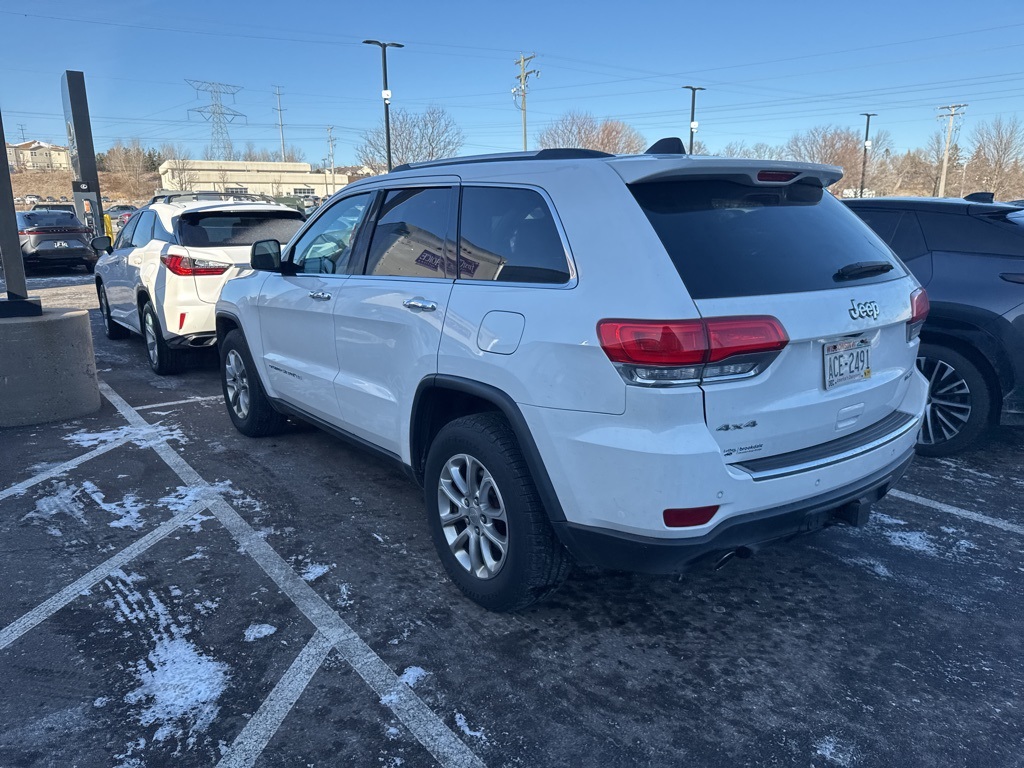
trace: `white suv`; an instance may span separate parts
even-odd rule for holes
[[[269,237],[286,241],[302,224],[303,216],[289,207],[273,204],[229,202],[177,202],[153,204],[136,212],[120,230],[113,244],[108,236],[93,239],[93,249],[103,254],[96,265],[95,274],[99,305],[108,339],[126,338],[131,330],[144,336],[151,368],[160,376],[179,371],[185,351],[215,344],[214,308],[224,281],[249,269],[249,257],[252,243]]]
[[[449,576],[469,598],[492,610],[513,610],[540,598],[564,580],[572,561],[656,573],[678,572],[694,562],[747,554],[758,545],[841,522],[859,525],[910,463],[928,389],[914,364],[928,297],[888,248],[824,188],[841,178],[841,169],[820,165],[686,156],[679,152],[617,157],[586,150],[552,150],[417,164],[350,185],[323,206],[283,251],[275,241],[254,244],[251,274],[229,281],[216,308],[224,393],[230,418],[245,435],[267,435],[281,428],[287,414],[312,422],[398,461],[424,486],[429,530]]]

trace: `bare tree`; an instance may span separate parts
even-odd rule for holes
[[[538,134],[537,143],[540,148],[579,148],[592,149],[617,154],[632,154],[641,153],[646,149],[647,143],[643,136],[634,128],[619,120],[611,119],[599,120],[587,112],[570,111],[546,127]]]
[[[972,169],[972,178],[982,180],[985,191],[992,191],[999,200],[1021,192],[1024,170],[1024,123],[1016,115],[1006,118],[997,115],[992,121],[979,124],[973,131],[972,142],[974,149],[970,162]]]
[[[393,110],[390,117],[392,144],[392,156],[394,165],[440,159],[457,155],[464,142],[463,133],[448,112],[441,107],[431,106],[422,115],[415,115],[401,108]],[[378,174],[386,171],[386,143],[383,122],[378,127],[363,134],[363,142],[355,149],[358,160]]]
[[[198,173],[193,165],[191,151],[182,144],[164,143],[160,149],[160,153],[170,165],[171,181],[180,191],[191,191],[198,180]]]
[[[138,138],[133,138],[127,145],[119,140],[105,153],[105,164],[108,171],[113,173],[132,199],[142,198],[146,193],[149,185],[148,168],[149,163],[146,150]]]
[[[783,146],[770,145],[764,142],[759,142],[749,147],[745,142],[740,141],[727,144],[720,153],[715,153],[722,156],[774,160],[783,160],[788,158],[786,150]]]

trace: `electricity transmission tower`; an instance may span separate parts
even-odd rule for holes
[[[211,155],[221,159],[230,159],[232,152],[232,144],[228,133],[227,124],[240,117],[244,119],[245,115],[231,107],[224,105],[222,99],[223,94],[233,95],[240,91],[242,87],[207,81],[202,81],[186,79],[186,82],[198,91],[204,91],[210,94],[210,104],[188,110],[200,114],[212,125],[211,144]]]
[[[517,61],[513,62],[520,67],[520,72],[517,77],[518,85],[512,89],[513,100],[522,113],[523,151],[527,151],[527,118],[526,114],[527,102],[528,78],[532,75],[540,76],[539,70],[527,70],[526,68],[530,61],[535,58],[536,54],[524,57],[522,53]]]
[[[939,120],[948,117],[948,122],[940,181],[937,196],[941,198],[945,196],[945,189],[950,148],[954,125],[954,118],[961,116],[968,105],[966,104],[954,104],[952,105],[937,107],[941,110],[948,110],[950,114],[937,116]]]
[[[275,85],[274,87],[277,100],[277,106],[274,110],[278,112],[278,120],[280,137],[281,151],[280,161],[285,162],[285,143],[283,125],[283,110],[281,107],[281,87]]]

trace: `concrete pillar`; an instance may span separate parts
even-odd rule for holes
[[[83,310],[52,308],[44,309],[42,317],[0,318],[0,427],[23,426],[73,418],[97,411],[101,404],[96,375],[96,367],[88,312]]]

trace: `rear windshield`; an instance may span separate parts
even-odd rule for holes
[[[17,213],[17,220],[19,228],[26,227],[50,227],[83,228],[84,226],[73,213],[57,210],[36,210]]]
[[[182,215],[179,220],[178,231],[180,244],[184,246],[205,247],[249,246],[260,240],[272,239],[286,244],[303,222],[303,217],[297,211],[283,210],[271,212],[264,211],[242,212],[213,212]]]
[[[859,218],[828,193],[813,185],[796,183],[783,187],[755,187],[725,180],[686,180],[636,184],[629,187],[666,249],[692,298],[703,299],[812,291],[891,280],[906,274],[887,246]],[[894,264],[890,272],[854,280],[836,281],[838,269],[859,262],[881,262]]]

